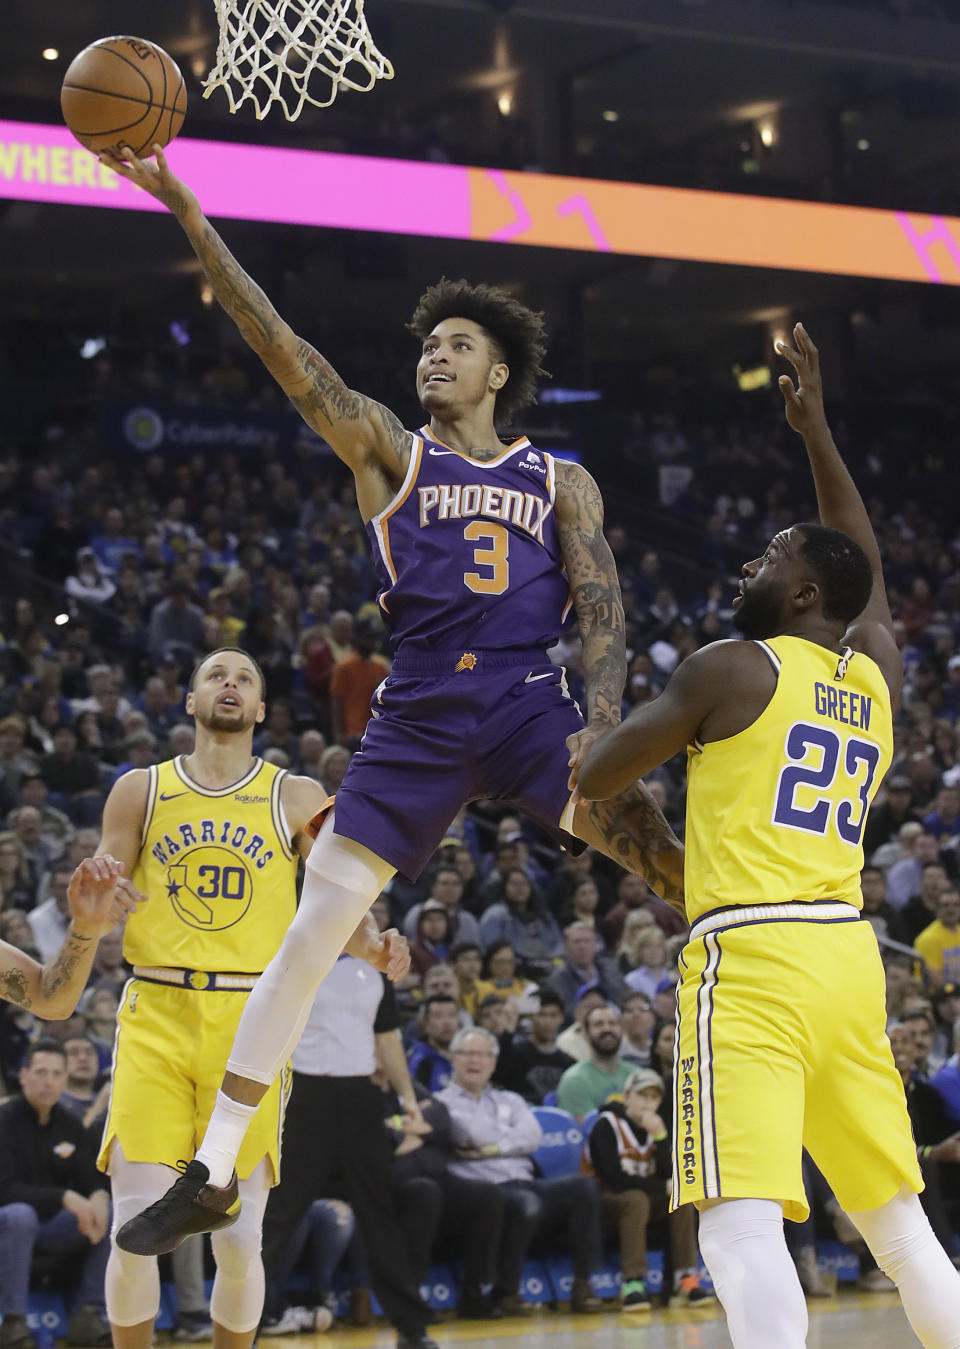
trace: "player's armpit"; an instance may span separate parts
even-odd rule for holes
[[[622,692],[626,677],[625,621],[615,560],[603,533],[603,505],[600,492],[590,474],[577,465],[557,460],[556,465],[556,519],[564,565],[568,576],[573,606],[577,616],[583,650],[582,666],[586,687],[588,724],[616,725],[620,720]]]
[[[865,610],[849,627],[843,637],[843,643],[871,658],[878,666],[890,691],[892,708],[895,712],[900,703],[900,695],[903,679],[903,659],[895,638],[883,619],[872,619]]]

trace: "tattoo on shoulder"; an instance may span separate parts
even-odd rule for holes
[[[21,970],[9,970],[0,975],[0,997],[23,1008],[30,1009],[31,1002],[27,994],[27,986],[26,977]]]

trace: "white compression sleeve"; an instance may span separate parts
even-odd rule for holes
[[[111,1247],[105,1278],[105,1297],[108,1320],[115,1326],[127,1327],[154,1320],[160,1305],[160,1283],[156,1258],[129,1254],[119,1249],[115,1241],[116,1231],[128,1220],[161,1197],[170,1186],[173,1173],[169,1167],[151,1163],[133,1163],[126,1160],[118,1141],[114,1139],[111,1147],[109,1168],[113,1203]]]
[[[897,1286],[907,1318],[921,1343],[928,1349],[960,1349],[960,1275],[937,1239],[915,1193],[904,1187],[890,1202],[874,1210],[850,1212],[849,1216],[863,1236],[880,1267]]]
[[[808,1325],[807,1309],[799,1279],[785,1243],[782,1206],[771,1200],[733,1199],[719,1202],[700,1214],[699,1247],[727,1319],[729,1332],[735,1349],[804,1349]]]
[[[301,1035],[319,984],[331,969],[363,917],[395,870],[367,848],[333,833],[334,816],[326,821],[308,857],[299,909],[279,949],[248,998],[240,1020],[227,1068],[234,1074],[266,1084],[271,1083],[287,1061]]]
[[[241,1205],[240,1216],[235,1224],[212,1234],[211,1238],[216,1270],[210,1302],[211,1317],[216,1324],[235,1334],[246,1334],[258,1326],[263,1308],[265,1287],[264,1269],[261,1256],[262,1222],[271,1182],[270,1165],[264,1158],[248,1179],[239,1182]]]
[[[226,1069],[240,1077],[269,1086],[287,1061],[302,1033],[320,983],[332,967],[361,920],[395,870],[367,848],[333,833],[333,817],[327,818],[307,860],[300,905],[280,947],[245,1002]],[[237,1112],[216,1104],[197,1157],[209,1167],[211,1184],[222,1186],[228,1184],[242,1140],[237,1127]]]

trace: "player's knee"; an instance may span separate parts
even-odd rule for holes
[[[317,877],[362,896],[377,896],[394,873],[395,868],[364,846],[350,839],[334,834],[334,816],[330,816],[314,842],[306,862],[306,869]]]
[[[218,1271],[225,1277],[232,1280],[245,1280],[260,1261],[262,1239],[259,1224],[244,1223],[242,1219],[228,1228],[212,1234],[211,1244]]]
[[[916,1194],[905,1189],[878,1209],[853,1213],[849,1215],[863,1236],[879,1266],[895,1283],[899,1282],[909,1265],[937,1240]]]

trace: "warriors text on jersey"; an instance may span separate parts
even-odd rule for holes
[[[245,776],[228,788],[211,790],[194,783],[178,758],[150,768],[140,859],[132,880],[150,899],[128,921],[124,944],[125,959],[139,966],[180,966],[192,969],[260,973],[277,950],[295,913],[296,860],[279,798],[285,772],[256,758]]]
[[[554,514],[555,470],[553,456],[533,448],[525,437],[515,441],[493,460],[476,461],[431,438],[426,426],[414,438],[409,467],[400,491],[390,505],[366,525],[383,587],[379,597],[395,650],[473,648],[493,650],[515,647],[546,648],[555,644],[570,601]]]
[[[773,665],[778,684],[768,705],[752,725],[733,737],[689,748],[686,847],[686,906],[690,922],[717,908],[800,901],[838,900],[861,907],[859,879],[863,863],[862,836],[869,805],[891,761],[893,735],[889,692],[878,667],[868,656],[846,649],[842,655],[798,637],[780,637],[757,643]]]

